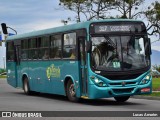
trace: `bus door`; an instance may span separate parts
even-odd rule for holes
[[[22,79],[20,79],[21,71],[20,67],[21,57],[21,44],[20,43],[22,42],[18,41],[16,41],[14,42],[15,54],[15,77],[16,83],[16,87],[20,87],[19,86],[20,83],[18,82]]]
[[[85,44],[85,40],[83,36],[81,39],[81,36],[78,40],[79,46],[79,53],[80,67],[80,79],[81,83],[80,81],[81,85],[81,91],[82,95],[81,93],[82,96],[87,96],[88,91],[88,87],[87,74],[87,67],[86,60],[87,56],[86,58]]]

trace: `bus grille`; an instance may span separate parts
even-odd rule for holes
[[[112,86],[122,86],[122,83],[108,83]],[[125,86],[126,85],[136,85],[136,82],[126,82]]]
[[[140,74],[130,74],[116,75],[111,75],[105,74],[101,74],[102,76],[107,78],[111,80],[122,80],[135,79],[141,75],[143,73],[138,73]]]
[[[134,88],[128,88],[124,89],[113,89],[113,92],[118,94],[125,93],[131,93],[132,92]]]

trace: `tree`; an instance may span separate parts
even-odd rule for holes
[[[60,1],[59,5],[64,9],[74,11],[72,12],[76,13],[76,22],[81,22],[81,18],[82,18],[88,21],[90,20],[97,19],[103,19],[107,18],[107,11],[113,9],[114,7],[115,6],[111,5],[113,1],[114,0],[60,0]],[[70,17],[69,20],[71,20]]]
[[[115,6],[117,10],[120,14],[120,18],[134,19],[138,18],[136,17],[143,13],[143,11],[139,11],[139,9],[140,5],[145,1],[143,0],[116,0],[113,5]]]
[[[160,3],[157,1],[155,1],[155,2],[151,4],[148,8],[148,9],[145,13],[145,14],[147,18],[150,23],[148,29],[148,30],[152,28],[152,31],[148,34],[151,35],[159,35],[159,39],[156,41],[159,41],[160,39]]]
[[[160,72],[160,65],[154,65],[152,66],[154,70],[156,70]]]
[[[86,21],[97,19],[105,19],[111,17],[112,18],[120,18],[133,19],[137,19],[143,16],[144,17],[148,20],[148,25],[147,27],[148,35],[159,35],[159,39],[157,40],[160,40],[160,2],[157,1],[151,4],[148,8],[149,9],[142,9],[142,6],[145,1],[146,0],[60,0],[60,6],[65,9],[70,10],[76,13],[76,22],[81,22],[82,20]],[[114,16],[112,15],[110,16],[110,12],[111,13],[114,8]],[[71,18],[67,19],[70,20],[71,20]]]
[[[86,0],[60,0],[60,1],[59,5],[63,7],[64,9],[69,10],[70,10],[76,13],[76,20],[77,22],[81,22],[81,17],[80,13],[82,12],[83,8],[84,2],[86,2]],[[69,22],[71,19],[72,18],[68,18]]]
[[[117,11],[119,11],[120,15],[119,17],[122,18],[133,19],[137,19],[138,17],[145,16],[147,18],[148,22],[147,31],[148,31],[148,35],[154,35],[159,36],[159,39],[155,41],[157,41],[160,40],[160,3],[157,1],[156,1],[149,6],[148,5],[148,9],[144,10],[146,9],[139,10],[139,9],[144,2],[146,0],[116,0],[115,4],[113,5],[116,6]]]

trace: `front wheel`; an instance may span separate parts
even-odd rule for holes
[[[73,82],[70,80],[69,80],[67,84],[67,96],[70,101],[74,102],[78,102],[79,99],[76,97],[76,94]]]
[[[127,101],[130,97],[131,96],[125,96],[121,97],[114,97],[114,99],[118,102],[123,102]]]

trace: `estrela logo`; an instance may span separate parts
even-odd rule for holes
[[[60,77],[60,68],[55,66],[53,63],[51,66],[46,69],[46,74],[48,79],[52,78],[50,77],[55,77],[56,78]]]

